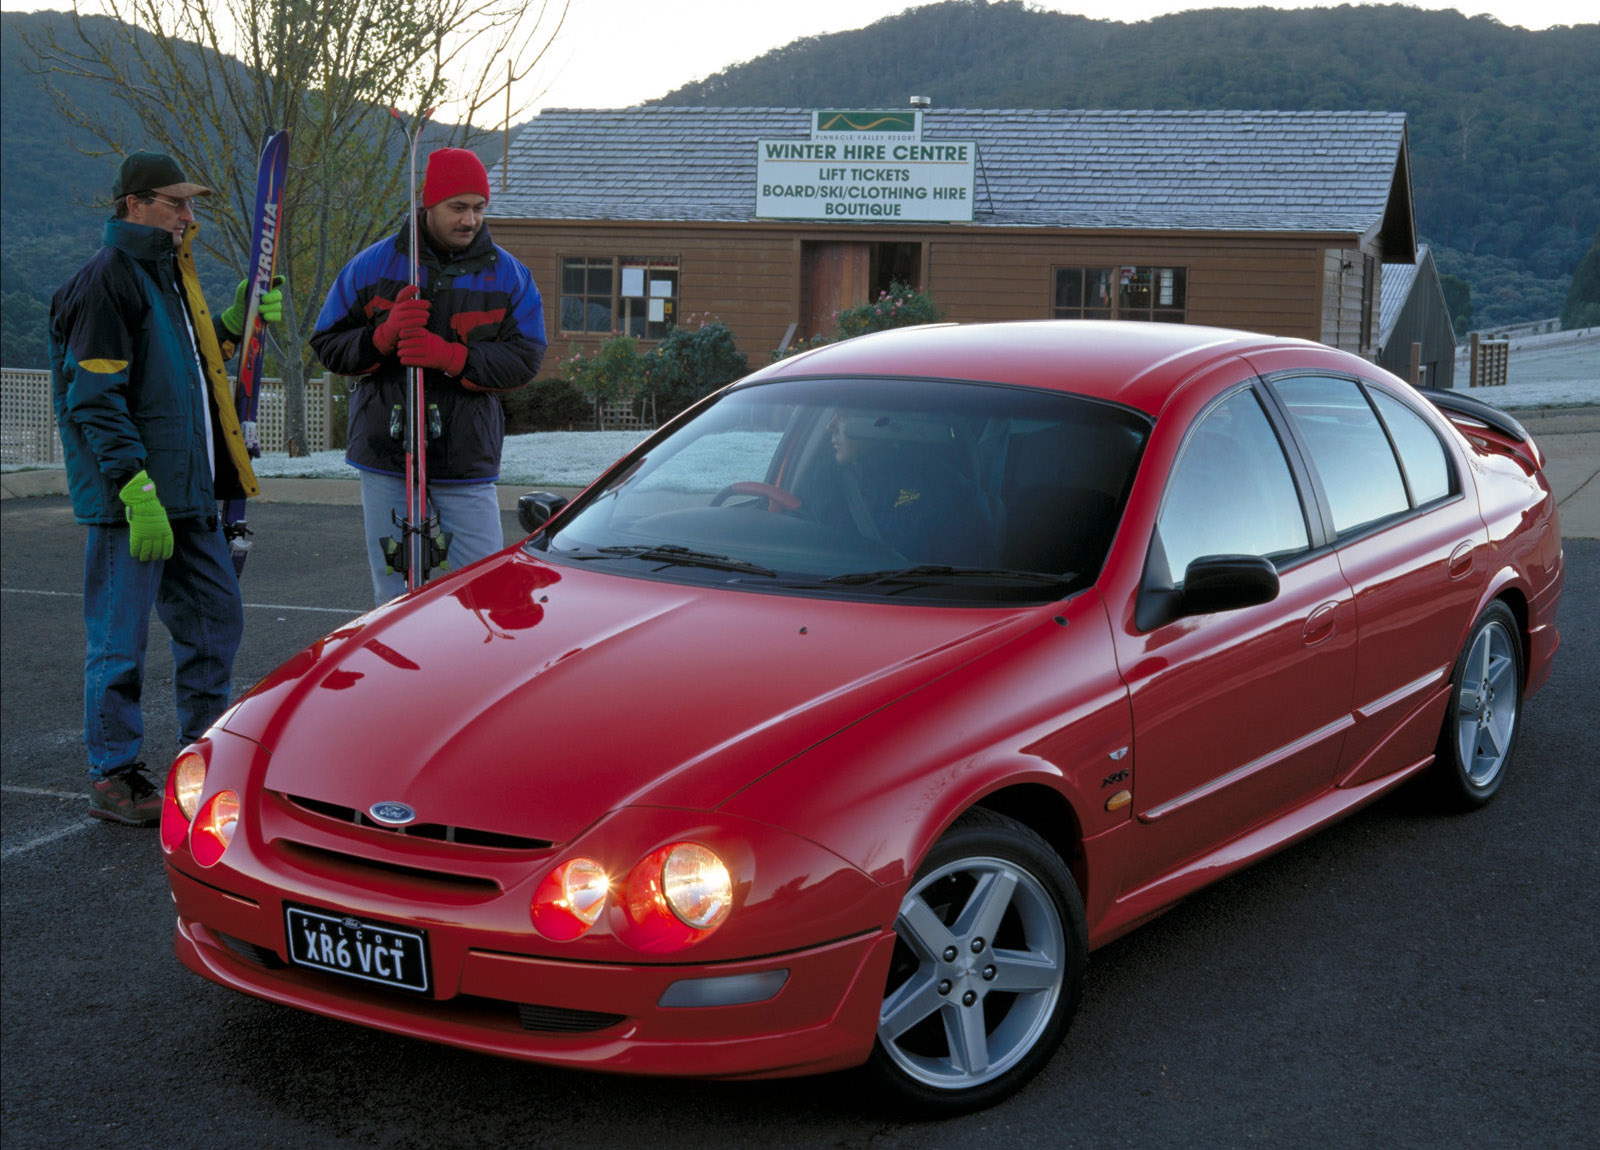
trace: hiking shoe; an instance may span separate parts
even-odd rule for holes
[[[90,816],[132,826],[150,826],[160,822],[164,795],[147,776],[143,762],[138,762],[92,782],[90,797]]]

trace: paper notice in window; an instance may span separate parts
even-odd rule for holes
[[[673,282],[670,280],[651,280],[650,290],[651,297],[670,297],[673,293]]]
[[[626,297],[644,297],[644,281],[645,269],[625,267],[622,270],[622,279],[621,296]]]
[[[649,322],[656,323],[664,322],[665,317],[665,300],[658,298],[652,298],[649,302]]]

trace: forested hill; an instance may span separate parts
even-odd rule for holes
[[[1130,25],[1032,9],[1021,3],[950,0],[910,10],[857,31],[807,38],[672,92],[655,103],[676,105],[902,107],[911,95],[929,95],[936,106],[980,108],[1383,110],[1407,112],[1419,234],[1432,246],[1442,272],[1463,277],[1472,285],[1476,325],[1558,315],[1569,280],[1600,223],[1600,23],[1532,32],[1483,18],[1391,5],[1283,11],[1265,8],[1197,10]]]
[[[99,143],[64,120],[38,78],[39,59],[30,46],[51,30],[62,43],[73,43],[72,14],[55,11],[0,14],[0,221],[0,355],[5,367],[47,367],[45,329],[49,297],[98,246],[109,208],[109,191],[120,156],[89,156]],[[120,106],[99,86],[57,72],[50,77],[76,105],[116,112]],[[227,300],[240,272],[199,251],[196,262],[211,300]],[[487,162],[499,159],[500,141],[496,134],[477,148]],[[453,128],[440,122],[429,133],[443,141]],[[110,18],[92,15],[84,20],[92,28]],[[130,137],[135,147],[148,143],[135,134]],[[210,173],[190,173],[202,183]]]
[[[667,95],[656,104],[902,107],[910,95],[927,95],[942,107],[1334,109],[1394,109],[1408,113],[1419,234],[1432,246],[1442,272],[1463,278],[1471,286],[1474,327],[1558,315],[1572,274],[1600,226],[1600,88],[1600,23],[1533,33],[1480,18],[1394,6],[1285,11],[1217,9],[1125,24],[1028,9],[1023,3],[949,0],[908,11],[857,31],[801,40]],[[58,11],[0,15],[4,44],[0,75],[0,281],[4,294],[0,353],[7,366],[43,366],[43,319],[49,294],[98,243],[114,159],[91,160],[32,75],[24,35],[54,21],[65,30],[71,17]],[[209,278],[225,289],[230,270],[216,267]],[[104,94],[80,88],[76,99],[105,101]]]

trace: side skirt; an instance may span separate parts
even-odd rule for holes
[[[1304,838],[1324,826],[1373,801],[1430,765],[1434,758],[1431,754],[1410,766],[1366,783],[1330,788],[1308,802],[1233,839],[1210,852],[1190,860],[1145,885],[1118,896],[1102,919],[1091,927],[1091,949],[1107,943],[1167,909],[1177,901]]]

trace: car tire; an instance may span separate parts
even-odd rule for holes
[[[1433,796],[1442,808],[1471,811],[1491,801],[1503,782],[1520,730],[1523,672],[1523,659],[1520,629],[1511,610],[1498,599],[1487,607],[1474,624],[1454,668],[1449,704],[1430,776]]]
[[[892,1109],[928,1117],[957,1114],[990,1106],[1018,1090],[1050,1060],[1077,1010],[1082,994],[1087,953],[1087,934],[1081,894],[1062,860],[1041,837],[1015,820],[984,809],[972,809],[955,822],[928,853],[904,897],[894,925],[898,938],[885,992],[875,1047],[865,1069],[868,1082]]]

